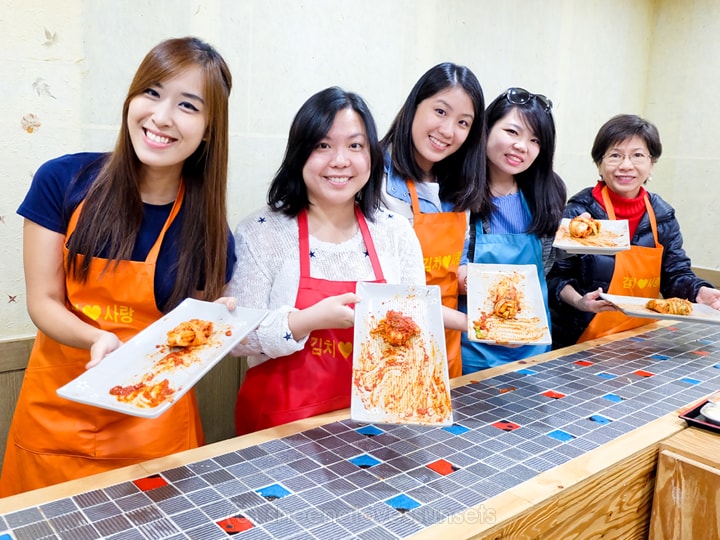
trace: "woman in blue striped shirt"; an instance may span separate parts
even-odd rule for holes
[[[519,88],[510,88],[494,100],[485,111],[485,127],[487,134],[487,172],[480,212],[471,215],[470,234],[461,263],[516,264],[536,264],[547,310],[547,288],[545,278],[554,261],[552,242],[561,219],[566,199],[566,185],[553,170],[553,162],[556,132],[552,112],[552,102],[544,96]],[[462,352],[463,374],[521,359],[550,350],[550,345],[528,345],[516,347],[507,347],[469,341],[467,335],[463,333]],[[459,275],[461,293],[466,293],[467,266],[462,266]]]

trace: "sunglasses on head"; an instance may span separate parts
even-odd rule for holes
[[[538,94],[534,94],[522,88],[513,87],[508,89],[504,95],[509,103],[517,105],[525,105],[533,98],[537,100],[546,112],[550,113],[552,109],[552,101],[544,95]]]

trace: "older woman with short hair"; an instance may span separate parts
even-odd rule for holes
[[[627,317],[599,296],[601,292],[626,296],[657,298],[679,297],[720,309],[720,292],[710,283],[697,277],[691,269],[691,262],[683,248],[683,240],[674,209],[657,194],[650,193],[644,188],[663,149],[657,128],[654,124],[636,115],[622,114],[613,117],[604,124],[596,135],[591,154],[601,177],[594,187],[585,188],[570,199],[564,212],[566,219],[586,214],[595,219],[628,219],[631,249],[613,255],[599,254],[574,255],[556,262],[548,278],[552,318],[553,347],[557,348],[648,324],[653,320]]]

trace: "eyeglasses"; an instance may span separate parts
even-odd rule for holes
[[[611,152],[603,156],[603,158],[608,165],[613,166],[617,166],[624,162],[626,158],[629,158],[632,164],[636,166],[641,166],[646,164],[651,158],[651,156],[642,152],[636,152],[629,154],[624,154],[617,152]]]
[[[551,100],[545,96],[540,94],[534,94],[522,88],[514,87],[507,90],[504,95],[509,103],[517,105],[524,105],[534,98],[538,101],[546,112],[550,113],[553,105]]]

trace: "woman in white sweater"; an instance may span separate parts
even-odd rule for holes
[[[352,353],[355,289],[357,281],[369,281],[421,285],[425,283],[423,259],[418,241],[407,219],[378,208],[383,170],[383,159],[373,118],[365,102],[357,95],[332,86],[307,99],[292,122],[284,160],[270,186],[267,206],[242,220],[235,233],[238,263],[226,293],[244,306],[272,310],[260,327],[232,352],[248,357],[250,367],[237,397],[236,424],[238,435],[342,408],[350,405]]]

